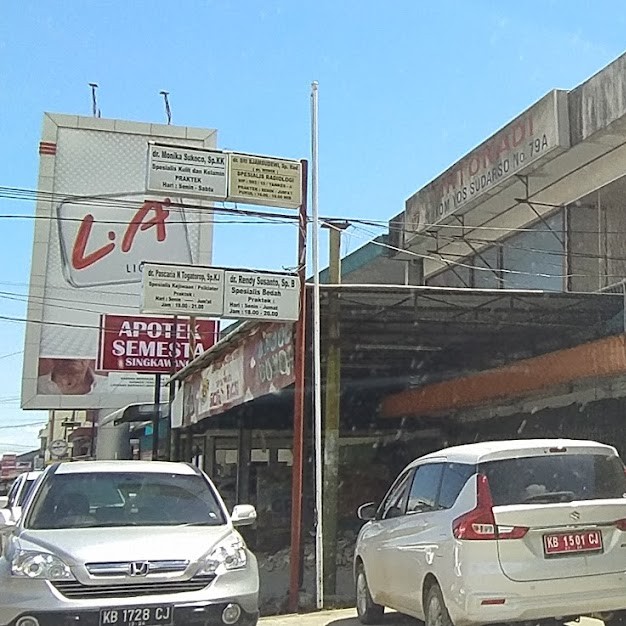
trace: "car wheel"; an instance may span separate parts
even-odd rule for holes
[[[626,612],[616,612],[608,619],[604,620],[605,626],[626,626]]]
[[[443,596],[440,588],[437,584],[433,584],[430,588],[426,596],[425,612],[425,626],[454,626],[444,602]]]
[[[364,566],[361,564],[358,568],[356,578],[356,606],[359,619],[362,624],[377,624],[381,619],[384,612],[384,607],[373,602],[365,574]]]

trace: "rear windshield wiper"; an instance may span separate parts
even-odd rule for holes
[[[571,491],[558,491],[556,492],[549,492],[534,494],[527,497],[521,503],[551,503],[570,502],[575,499],[575,494]]]

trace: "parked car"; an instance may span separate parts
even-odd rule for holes
[[[16,524],[4,523],[9,530],[7,548],[0,560],[0,624],[27,626],[66,623],[125,626],[204,625],[208,623],[248,625],[257,624],[259,583],[257,562],[235,527],[255,523],[257,511],[249,505],[235,506],[230,516],[211,480],[193,465],[182,463],[127,461],[93,461],[54,464],[44,471]]]
[[[9,521],[17,522],[21,514],[22,508],[35,482],[41,475],[42,471],[35,471],[22,474],[15,479],[7,495],[7,501],[2,508],[0,522],[4,516]]]
[[[377,623],[387,606],[426,622],[426,626],[460,626],[527,621],[553,623],[590,615],[600,616],[608,624],[624,624],[626,602],[626,480],[624,466],[613,447],[590,441],[544,439],[478,443],[445,449],[416,460],[403,470],[379,505],[371,503],[359,507],[358,516],[365,521],[357,540],[354,565],[358,616],[363,624]]]
[[[10,526],[16,524],[21,515],[22,508],[36,481],[41,475],[42,471],[36,471],[22,474],[16,478],[10,488],[5,501],[0,503],[0,526]],[[6,533],[0,532],[0,555],[4,552],[6,540]]]

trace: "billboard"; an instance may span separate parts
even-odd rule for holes
[[[104,372],[114,372],[119,371],[157,374],[168,374],[185,366],[194,358],[200,355],[215,343],[216,333],[216,323],[212,320],[193,320],[193,340],[189,319],[167,317],[114,315],[102,315],[97,369]]]
[[[146,193],[145,188],[149,145],[154,142],[204,149],[216,147],[216,130],[200,129],[53,114],[45,114],[40,149],[40,167],[25,349],[21,407],[28,409],[100,409],[117,408],[131,403],[152,401],[153,377],[127,370],[116,372],[102,370],[98,361],[101,315],[125,315],[139,314],[142,266],[145,261],[208,265],[212,255],[212,219],[208,203],[187,197],[181,192]]]

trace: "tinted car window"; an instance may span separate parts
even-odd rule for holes
[[[23,482],[25,483],[22,489],[17,502],[17,506],[23,506],[27,498],[30,493],[35,482],[36,481],[32,479],[28,479]]]
[[[18,478],[14,482],[10,490],[9,490],[7,502],[7,507],[10,508],[16,506],[16,498],[18,490],[22,479]]]
[[[100,473],[55,474],[50,476],[35,495],[25,526],[32,529],[53,529],[79,527],[169,526],[187,524],[217,525],[225,523],[223,513],[209,484],[200,475],[126,472],[104,472]]]
[[[414,513],[429,510],[434,510],[440,486],[444,463],[438,463],[436,464],[428,464],[418,467],[414,476],[408,500],[407,513]]]
[[[468,479],[476,473],[476,467],[472,465],[457,463],[446,463],[445,465],[439,498],[439,507],[445,509],[451,509]]]
[[[386,519],[399,516],[405,514],[407,498],[409,481],[412,472],[407,472],[400,476],[396,481],[381,504],[380,511],[380,515],[381,519]]]
[[[614,498],[624,498],[626,494],[626,478],[621,460],[614,456],[585,454],[555,454],[538,457],[532,457],[492,461],[480,465],[478,470],[487,476],[493,499],[495,505],[500,505]]]

